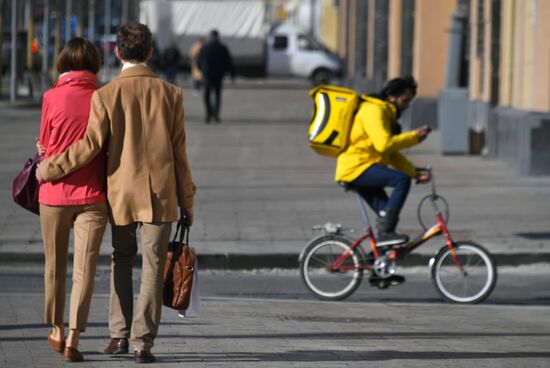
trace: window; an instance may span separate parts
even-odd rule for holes
[[[287,49],[288,45],[288,37],[285,35],[279,35],[274,37],[274,41],[273,48],[277,50],[282,50]]]
[[[320,48],[316,41],[309,37],[304,35],[299,35],[298,38],[298,45],[299,49],[306,50],[319,50]]]

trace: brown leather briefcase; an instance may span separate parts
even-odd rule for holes
[[[188,308],[190,300],[196,253],[189,247],[189,228],[184,228],[178,223],[173,241],[169,243],[168,251],[163,274],[164,278],[163,305],[178,310],[183,310]],[[183,242],[184,235],[187,239]]]

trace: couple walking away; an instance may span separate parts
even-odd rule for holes
[[[78,349],[79,334],[85,330],[93,291],[96,266],[107,218],[111,221],[113,247],[109,315],[110,342],[105,350],[106,355],[127,353],[131,342],[136,363],[148,363],[156,360],[151,351],[160,323],[163,282],[162,275],[172,223],[178,220],[177,204],[180,209],[180,221],[187,227],[193,223],[193,201],[195,190],[187,158],[182,89],[159,79],[145,64],[152,55],[152,34],[144,24],[130,23],[118,28],[116,54],[123,64],[121,74],[106,86],[96,90],[96,75],[100,66],[99,55],[93,44],[82,38],[74,38],[66,44],[57,61],[57,68],[61,75],[53,87],[44,94],[38,150],[45,156],[37,171],[37,178],[41,184],[39,194],[41,225],[45,250],[45,322],[54,325],[47,339],[54,351],[63,352],[65,360],[71,362],[84,360]],[[74,227],[74,247],[73,284],[70,301],[69,332],[65,338],[64,326],[65,286],[70,226]],[[132,268],[137,252],[136,232],[139,225],[143,262],[140,292],[136,306],[133,307]]]

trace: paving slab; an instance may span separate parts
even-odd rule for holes
[[[202,298],[200,318],[184,319],[178,317],[176,311],[164,308],[160,330],[153,351],[158,360],[152,367],[368,367],[454,367],[458,368],[499,367],[547,367],[550,363],[550,327],[546,322],[549,311],[548,307],[484,306],[461,306],[442,304],[377,303],[329,302],[226,298]],[[48,328],[41,321],[43,295],[26,294],[0,294],[0,367],[61,367],[73,365],[63,362],[60,354],[51,351],[46,339]],[[108,295],[94,295],[87,329],[81,336],[80,349],[87,359],[79,365],[87,367],[133,367],[135,363],[130,355],[108,356],[101,352],[108,342],[107,314]]]

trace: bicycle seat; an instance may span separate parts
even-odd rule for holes
[[[338,186],[342,188],[343,190],[347,192],[350,191],[355,191],[356,189],[348,182],[339,181],[338,183],[337,181]]]

